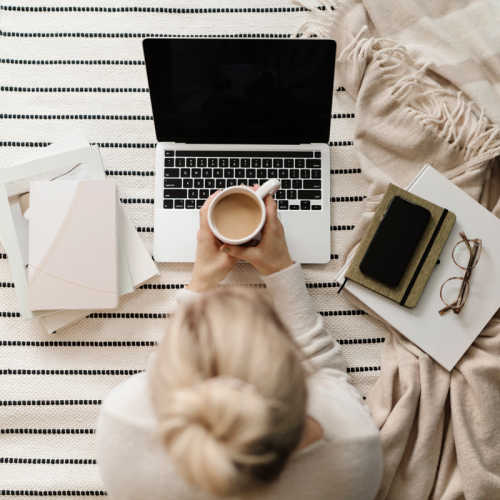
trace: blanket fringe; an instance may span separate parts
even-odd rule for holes
[[[500,125],[493,125],[485,115],[484,107],[479,111],[472,101],[467,101],[462,91],[454,92],[442,88],[435,82],[423,78],[431,63],[429,60],[419,69],[412,74],[402,77],[392,85],[390,93],[394,100],[399,102],[406,100],[405,105],[423,127],[432,127],[440,138],[459,150],[464,151],[464,160],[467,161],[483,153],[500,150]],[[410,55],[405,47],[387,38],[361,38],[368,26],[364,26],[353,40],[343,51],[339,57],[339,62],[352,63],[358,60],[371,58],[383,64],[392,58],[391,65],[383,69],[390,71],[409,63],[413,68],[416,62]],[[449,100],[456,100],[456,105],[454,109],[450,109]]]
[[[485,109],[481,109],[478,117],[474,110],[477,106],[471,101],[467,101],[462,91],[455,93],[441,89],[432,89],[417,95],[407,105],[409,110],[423,126],[432,126],[437,132],[440,138],[459,150],[464,150],[464,160],[467,161],[484,153],[500,150],[500,126],[491,123],[485,115]],[[455,109],[450,109],[446,96],[456,99]],[[419,87],[424,88],[425,84],[418,83]]]
[[[483,153],[500,149],[500,126],[492,124],[485,115],[484,108],[480,110],[479,117],[473,102],[467,102],[461,91],[457,93],[438,87],[437,83],[428,81],[423,78],[431,63],[428,61],[414,73],[399,79],[391,88],[391,95],[395,101],[406,100],[405,105],[423,127],[432,127],[440,138],[459,150],[463,150],[465,162]],[[404,46],[387,38],[361,38],[369,28],[365,25],[339,56],[338,61],[347,64],[371,57],[383,64],[391,59],[391,65],[385,68],[387,72],[395,70],[405,64],[415,67],[415,61]],[[294,0],[294,2],[312,12],[315,19],[303,23],[292,36],[329,38],[331,34],[331,28],[340,12],[350,0]],[[451,111],[448,103],[449,99],[456,99],[456,107]],[[325,9],[318,9],[318,4]]]
[[[335,2],[327,0],[316,0],[313,2],[309,2],[302,0],[294,0],[295,3],[313,13],[315,19],[310,21],[305,22],[299,26],[292,36],[294,38],[300,37],[305,38],[315,37],[326,38],[331,38],[330,30],[339,10],[344,2],[343,0],[339,0]],[[318,4],[326,9],[317,9]]]
[[[404,46],[398,44],[392,40],[385,38],[361,38],[361,35],[367,31],[368,27],[364,25],[357,35],[343,51],[339,57],[339,61],[345,62],[363,59],[367,59],[370,55],[375,58],[382,60],[386,60],[393,56],[398,62],[396,67],[408,60],[413,61]]]

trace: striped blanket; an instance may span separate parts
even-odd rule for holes
[[[147,2],[52,0],[44,1],[0,0],[0,167],[7,167],[74,130],[82,129],[90,142],[98,144],[108,176],[117,181],[120,198],[148,249],[152,253],[155,138],[141,44],[143,37],[174,36],[228,36],[288,38],[301,23],[315,19],[314,13],[288,0],[206,1],[196,3],[186,0],[151,0]],[[159,264],[160,276],[131,295],[122,298],[118,311],[97,313],[50,337],[38,320],[26,322],[20,319],[7,256],[0,248],[0,498],[47,496],[104,495],[94,456],[94,430],[101,400],[112,388],[144,367],[173,310],[176,290],[189,281],[192,265],[183,264]],[[385,332],[380,324],[338,295],[333,279],[343,256],[341,251],[359,219],[368,184],[361,174],[353,149],[354,101],[338,82],[335,87],[331,132],[332,262],[323,266],[304,266],[310,294],[332,334],[341,343],[355,384],[365,396],[377,378]],[[240,265],[226,282],[262,289],[257,274],[248,265]]]

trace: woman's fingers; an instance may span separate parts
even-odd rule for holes
[[[220,247],[220,251],[233,257],[237,259],[242,259],[251,262],[251,258],[254,253],[259,250],[253,247],[239,246],[234,246],[225,244]]]
[[[264,200],[265,206],[266,206],[267,216],[269,218],[272,220],[276,220],[278,219],[277,214],[277,204],[275,200],[273,199],[271,195],[267,195]]]
[[[267,216],[265,224],[263,228],[263,235],[270,234],[270,233],[274,234],[276,230],[280,227],[281,223],[278,217],[277,204],[269,194],[264,200]]]
[[[208,197],[200,210],[200,228],[205,230],[206,229],[210,230],[209,229],[208,220],[208,210],[210,205],[213,200],[220,192],[220,191],[213,193],[209,198]]]

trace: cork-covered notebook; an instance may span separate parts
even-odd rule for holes
[[[345,277],[390,299],[405,307],[412,308],[416,306],[438,259],[444,245],[456,220],[455,214],[405,190],[394,185],[391,183],[378,207],[370,224],[362,239],[346,273]],[[363,273],[360,269],[360,264],[391,201],[395,196],[399,196],[427,209],[431,215],[423,234],[398,285],[393,287],[385,284]]]

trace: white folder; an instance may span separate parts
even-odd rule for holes
[[[406,308],[350,280],[346,281],[345,288],[411,341],[432,357],[447,370],[451,371],[500,306],[500,220],[463,191],[427,164],[406,189],[412,193],[451,211],[456,214],[457,220],[443,249],[439,258],[440,264],[435,266],[417,306],[412,309]],[[440,297],[441,286],[449,277],[463,277],[465,272],[452,261],[452,249],[462,239],[459,233],[463,231],[469,239],[482,239],[482,252],[479,262],[472,272],[470,282],[470,292],[467,301],[459,315],[450,310],[442,316],[437,312],[444,307]],[[350,259],[336,277],[336,281],[340,283],[344,282],[344,275],[350,263]]]

